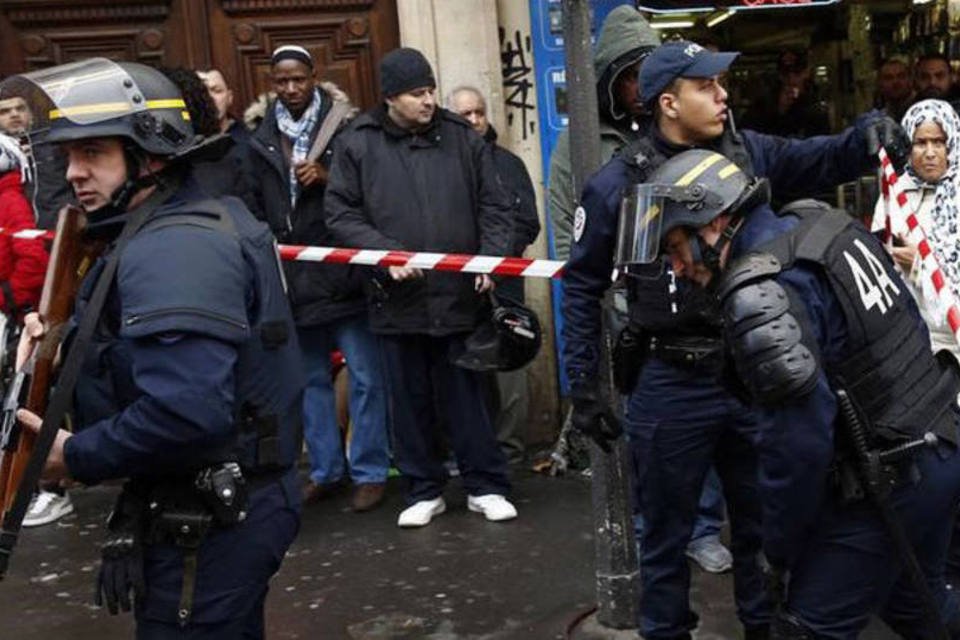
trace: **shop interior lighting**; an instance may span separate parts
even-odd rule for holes
[[[933,0],[913,0],[912,4],[915,5],[922,5],[930,3]]]
[[[734,15],[736,11],[729,9],[714,14],[707,19],[706,24],[707,28],[712,28],[728,19]]]
[[[692,28],[695,23],[693,19],[669,19],[671,20],[651,21],[650,26],[655,29],[681,29]]]

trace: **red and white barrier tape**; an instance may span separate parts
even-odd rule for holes
[[[562,276],[563,261],[475,255],[377,250],[368,250],[290,245],[278,245],[282,260],[366,265],[375,266],[396,266],[413,267],[422,269],[482,274],[546,278],[558,278]],[[23,239],[52,238],[55,234],[51,231],[30,229],[12,232],[0,227],[0,233]]]
[[[526,277],[557,278],[561,276],[564,262],[551,260],[459,254],[334,248],[287,245],[279,245],[281,259],[288,260],[368,265],[375,266],[395,266],[434,270]]]
[[[14,238],[27,239],[35,239],[40,238],[52,240],[55,235],[53,231],[37,229],[26,229],[14,232],[12,232],[5,228],[0,227],[0,235],[8,235]]]
[[[929,279],[941,303],[946,310],[946,319],[958,344],[960,344],[960,309],[923,229],[915,213],[909,209],[906,193],[898,183],[899,179],[885,150],[881,147],[879,154],[884,181],[889,188],[890,199],[894,205],[895,212],[902,216],[908,228],[911,241],[917,245],[923,270]]]

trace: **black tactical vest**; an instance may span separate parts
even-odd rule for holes
[[[645,282],[626,274],[625,280],[630,323],[636,330],[661,335],[665,334],[689,336],[720,337],[720,323],[719,314],[707,294],[698,287],[679,287],[675,293],[668,293],[665,280],[661,291],[652,292],[649,280]],[[648,133],[633,141],[618,152],[628,167],[631,184],[643,184],[656,169],[669,159],[657,149]],[[751,159],[740,134],[727,127],[720,138],[709,147],[733,161],[751,181],[756,175]]]
[[[812,200],[792,203],[780,213],[797,215],[802,221],[792,232],[778,237],[757,250],[773,254],[787,270],[796,261],[804,260],[821,265],[843,311],[848,331],[849,355],[838,363],[824,363],[828,377],[833,385],[842,385],[865,415],[877,437],[893,441],[912,439],[928,431],[956,443],[956,414],[953,409],[960,389],[960,374],[952,356],[944,352],[934,357],[920,317],[914,310],[910,292],[895,271],[893,262],[876,240],[862,225],[842,211]]]

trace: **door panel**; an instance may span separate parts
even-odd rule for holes
[[[211,31],[215,36],[212,43],[212,64],[230,74],[235,83],[234,90],[239,104],[246,104],[259,94],[270,89],[269,62],[271,53],[276,47],[286,44],[297,44],[308,49],[316,62],[319,78],[333,82],[346,92],[354,103],[364,108],[375,105],[377,97],[377,62],[384,53],[397,46],[399,42],[395,0],[376,0],[349,2],[333,0],[304,0],[300,2],[263,2],[259,0],[207,0]],[[278,12],[263,5],[296,5],[301,8]]]
[[[269,57],[275,47],[284,44],[298,44],[307,48],[315,58],[321,79],[333,81],[347,92],[356,105],[367,108],[376,104],[378,83],[377,60],[400,42],[395,0],[2,0],[0,7],[0,76],[95,56],[201,69],[216,67],[222,70],[235,92],[235,108],[239,111],[269,85]]]

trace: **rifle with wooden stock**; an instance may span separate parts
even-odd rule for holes
[[[0,427],[0,580],[4,576],[24,518],[55,437],[63,422],[68,401],[48,404],[51,385],[54,381],[55,359],[73,310],[78,286],[101,248],[99,243],[85,241],[83,232],[87,219],[81,209],[68,205],[60,211],[38,310],[45,331],[29,358],[16,373],[4,397]],[[44,418],[41,430],[36,434],[22,427],[17,421],[16,413],[19,408],[25,408]]]

